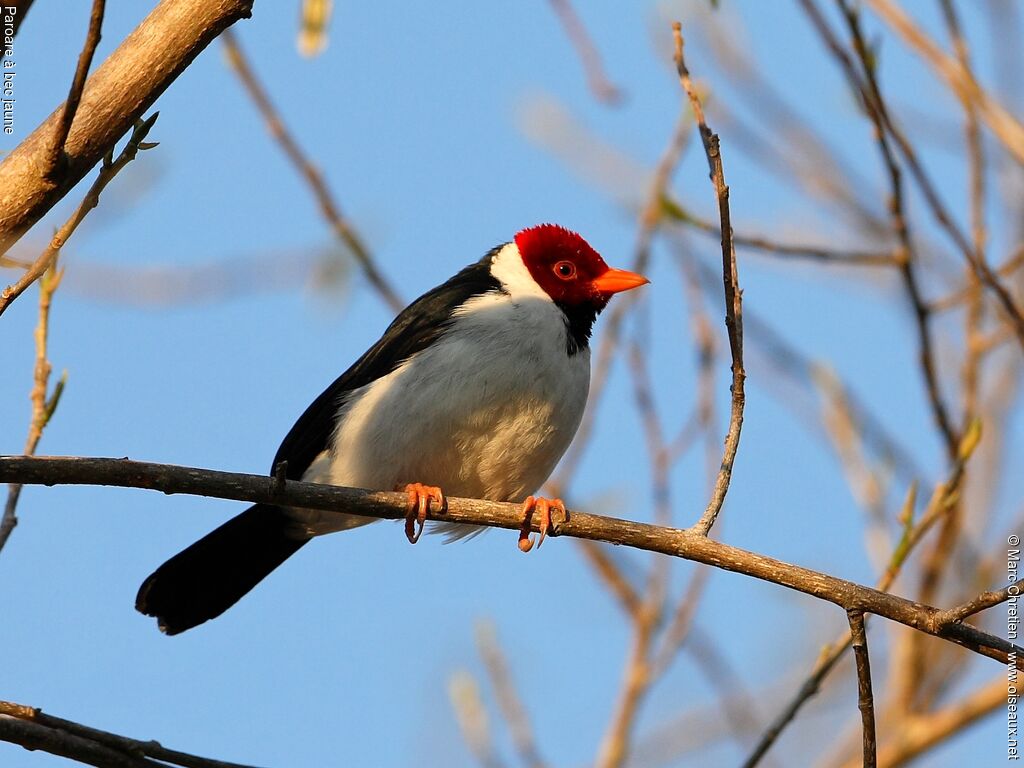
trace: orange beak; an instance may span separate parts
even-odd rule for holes
[[[625,270],[610,268],[607,271],[592,281],[594,288],[602,294],[609,296],[621,292],[633,289],[650,282],[647,278],[636,273]]]

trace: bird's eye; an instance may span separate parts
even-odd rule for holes
[[[567,280],[573,278],[576,274],[576,267],[571,261],[561,261],[554,265],[554,272],[561,278]]]

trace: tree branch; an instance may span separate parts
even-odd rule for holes
[[[944,611],[842,579],[728,545],[690,531],[573,511],[547,535],[602,541],[673,556],[764,580],[833,603],[842,608],[877,615],[963,646],[975,652],[1005,663],[1011,651],[1024,655],[1023,648],[963,623],[943,621]],[[305,510],[339,511],[362,516],[396,520],[406,518],[408,498],[404,493],[366,490],[295,481],[282,482],[273,477],[109,458],[0,456],[0,482],[45,485],[65,484],[122,486],[270,504]],[[451,497],[446,512],[439,515],[431,511],[427,519],[516,530],[523,524],[520,504]],[[537,533],[539,521],[534,521],[531,529]]]
[[[59,286],[63,276],[63,269],[59,270],[54,262],[40,282],[38,319],[35,331],[36,359],[33,369],[33,384],[30,394],[32,413],[24,450],[25,455],[34,455],[41,437],[61,398],[66,380],[66,370],[52,392],[48,394],[48,384],[52,367],[48,357],[49,318],[53,295]],[[0,518],[0,551],[4,546],[18,522],[16,510],[21,490],[21,485],[13,484],[9,488],[3,514]]]
[[[223,42],[229,63],[263,119],[270,134],[278,143],[289,160],[308,185],[319,206],[321,213],[336,237],[348,250],[359,265],[368,281],[390,308],[397,313],[405,306],[405,302],[380,270],[366,244],[342,212],[330,191],[321,173],[292,136],[263,86],[257,77],[234,34],[228,29],[223,36]]]
[[[871,683],[870,665],[863,612],[858,611],[849,611],[848,616],[851,632],[851,642],[855,656],[858,682],[858,700],[862,718],[863,764],[864,768],[875,768],[877,761],[877,748],[875,728],[874,702]]]
[[[0,315],[34,282],[46,273],[59,257],[60,251],[90,211],[97,207],[102,192],[118,173],[134,159],[139,151],[149,149],[157,144],[144,141],[160,112],[156,112],[146,120],[137,121],[131,136],[115,161],[112,155],[112,148],[104,158],[100,173],[73,214],[54,235],[45,250],[27,269],[20,279],[0,292]]]
[[[210,759],[165,748],[156,741],[142,741],[99,730],[71,721],[45,714],[39,709],[0,700],[0,740],[11,742],[32,750],[40,750],[102,768],[166,768],[167,764],[191,768],[250,768],[246,766]]]
[[[250,16],[253,0],[163,0],[87,80],[64,146],[67,163],[49,178],[40,172],[64,112],[60,107],[0,163],[0,187],[4,195],[4,204],[0,212],[0,254],[4,253],[85,175],[131,127],[170,84],[219,33],[238,20]]]
[[[720,222],[726,316],[726,322],[732,359],[731,413],[723,457],[711,499],[705,511],[693,529],[706,536],[710,531],[723,505],[730,483],[741,432],[745,400],[744,384],[746,375],[743,364],[742,295],[739,287],[729,205],[729,189],[725,182],[718,136],[707,125],[700,100],[692,84],[683,53],[684,42],[679,21],[673,24],[676,65],[680,81],[689,99],[697,121],[718,203]]]
[[[91,15],[86,40],[78,60],[68,97],[61,111],[61,118],[57,126],[46,162],[46,176],[51,177],[58,172],[64,159],[64,146],[80,102],[83,90],[96,48],[101,38],[101,31],[105,8],[105,0],[93,0]]]

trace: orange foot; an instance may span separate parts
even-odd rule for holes
[[[529,552],[533,547],[533,541],[530,537],[532,517],[535,509],[539,510],[541,517],[537,547],[540,547],[552,523],[551,516],[551,510],[560,511],[564,520],[568,520],[568,513],[562,499],[550,499],[539,497],[530,496],[523,502],[522,509],[524,519],[520,529],[518,546],[522,552]]]
[[[406,517],[405,532],[410,543],[415,544],[422,534],[431,501],[436,504],[436,511],[440,512],[446,508],[447,502],[440,488],[435,486],[427,486],[420,483],[411,483],[399,488],[409,494],[408,508]]]

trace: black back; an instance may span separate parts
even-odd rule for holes
[[[336,422],[338,411],[348,393],[389,374],[405,361],[443,336],[450,326],[453,311],[472,297],[503,290],[501,284],[491,273],[491,262],[501,246],[497,246],[479,261],[464,268],[449,280],[418,298],[398,315],[377,342],[313,401],[288,433],[277,452],[271,470],[287,460],[287,479],[300,479],[317,456],[329,447]]]

